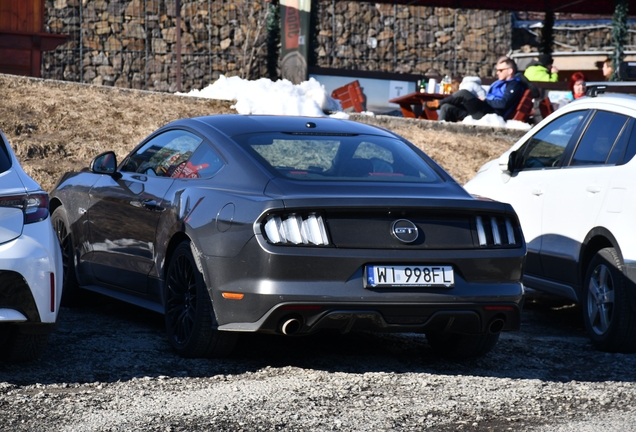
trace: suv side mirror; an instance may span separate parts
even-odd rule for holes
[[[517,151],[513,151],[508,154],[503,154],[498,160],[498,164],[500,169],[503,173],[511,175],[514,171],[515,165],[516,165],[518,152]]]
[[[513,174],[517,165],[517,161],[518,151],[515,150],[510,153],[508,159],[507,167],[507,171],[511,174]]]
[[[108,151],[97,156],[91,161],[90,168],[91,171],[98,174],[105,174],[110,175],[114,177],[118,174],[116,170],[117,166],[117,162],[115,153],[111,151]]]

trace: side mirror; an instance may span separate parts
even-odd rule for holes
[[[513,174],[517,165],[518,153],[519,152],[515,150],[515,151],[510,152],[509,156],[508,154],[507,164],[505,165],[505,169],[508,173]]]
[[[116,172],[117,164],[115,152],[109,151],[99,155],[92,160],[90,166],[90,170],[95,173],[100,174],[105,174],[115,176],[119,173]]]

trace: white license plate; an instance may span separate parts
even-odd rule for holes
[[[452,266],[402,266],[380,265],[366,266],[366,273],[367,287],[390,286],[435,287],[454,287],[454,274]]]

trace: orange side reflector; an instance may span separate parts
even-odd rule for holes
[[[223,298],[227,299],[238,300],[242,300],[244,296],[245,295],[240,293],[222,292],[222,294]]]

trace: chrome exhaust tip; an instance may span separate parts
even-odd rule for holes
[[[281,331],[284,335],[292,335],[296,333],[300,330],[302,323],[296,318],[288,318],[282,320],[282,323],[280,327]]]

